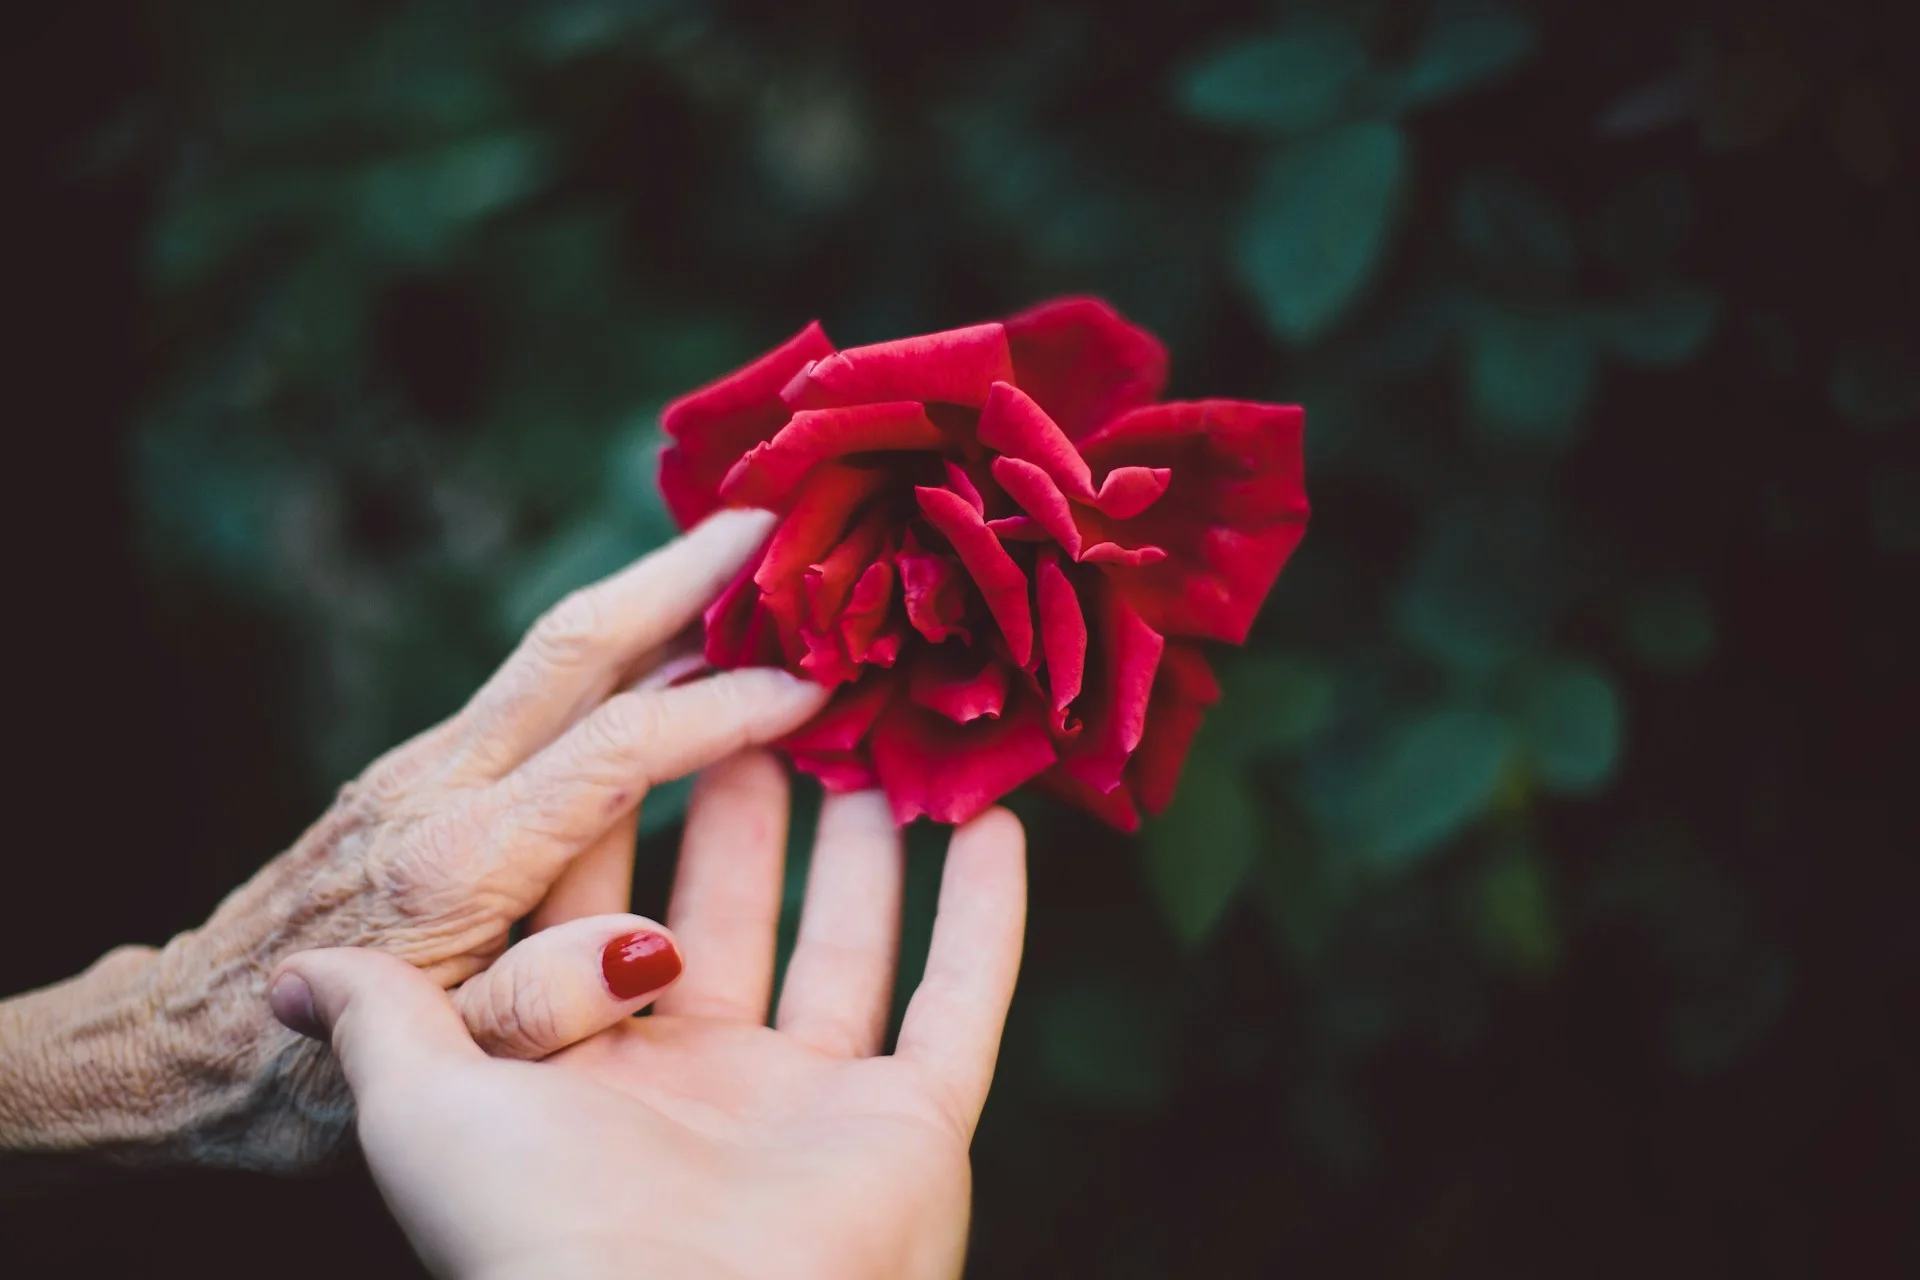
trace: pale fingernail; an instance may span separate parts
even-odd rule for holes
[[[772,512],[756,508],[735,508],[721,510],[709,516],[695,531],[733,538],[757,538],[764,535],[777,518]]]
[[[695,652],[678,656],[663,663],[636,684],[635,688],[644,690],[670,687],[707,671],[710,667],[702,653]]]
[[[289,1029],[309,1038],[325,1039],[325,1033],[315,1014],[311,988],[299,974],[288,971],[274,981],[268,993],[270,1007],[276,1019]]]

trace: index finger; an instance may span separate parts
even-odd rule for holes
[[[1026,911],[1025,833],[1017,817],[997,807],[955,830],[947,855],[934,930],[923,978],[908,1006],[897,1043],[896,1057],[914,1062],[936,1079],[965,1134],[970,1136],[988,1094],[1021,959]]]
[[[607,698],[637,663],[691,625],[764,542],[774,517],[756,509],[718,512],[692,530],[608,578],[570,594],[542,616],[502,666],[474,696],[461,716],[467,723],[458,753],[485,775],[498,778],[531,757]]]

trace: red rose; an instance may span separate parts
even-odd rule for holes
[[[668,406],[661,483],[670,510],[683,527],[726,505],[766,507],[783,517],[765,548],[707,613],[706,655],[715,666],[779,665],[841,689],[824,713],[785,743],[796,765],[835,790],[881,786],[901,824],[919,815],[961,823],[1031,779],[1127,830],[1168,803],[1201,716],[1220,692],[1197,640],[1240,642],[1305,527],[1300,408],[1225,400],[1155,403],[1167,373],[1163,347],[1096,298],[1049,302],[1009,320],[837,352],[816,323],[754,363]]]

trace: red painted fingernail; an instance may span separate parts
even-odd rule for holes
[[[617,937],[608,943],[602,954],[603,974],[608,988],[617,1000],[629,1000],[665,987],[681,974],[684,966],[681,957],[669,938],[657,932],[641,931]]]

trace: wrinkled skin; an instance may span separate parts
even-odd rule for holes
[[[736,672],[678,684],[688,665],[673,642],[766,534],[763,513],[734,513],[716,520],[611,579],[568,598],[547,615],[465,709],[374,763],[294,845],[221,903],[206,923],[158,948],[121,948],[69,983],[0,1003],[0,1165],[8,1155],[76,1153],[290,1171],[312,1166],[339,1146],[353,1120],[349,1096],[325,1048],[286,1032],[267,1012],[266,978],[279,959],[313,947],[372,947],[415,967],[440,989],[468,982],[504,953],[513,924],[532,913],[535,927],[626,908],[635,813],[649,785],[791,730],[819,709],[823,693],[780,672]],[[473,1023],[516,1017],[512,1002],[476,1000]],[[493,1028],[503,1044],[526,1041],[525,1028]]]
[[[788,801],[785,773],[766,753],[746,753],[708,771],[695,790],[668,916],[689,966],[647,1019],[629,1019],[538,1064],[492,1061],[477,1051],[435,987],[388,958],[355,951],[308,952],[283,966],[302,981],[360,1102],[360,1142],[382,1192],[430,1268],[457,1277],[716,1276],[899,1280],[958,1276],[963,1261],[970,1194],[969,1144],[986,1096],[1020,958],[1025,908],[1023,834],[1010,813],[994,810],[953,835],[928,962],[891,1054],[883,1051],[897,957],[904,848],[881,795],[870,792],[831,796],[823,805],[800,927],[776,1011],[771,1009]]]
[[[1053,301],[1005,321],[838,352],[815,324],[755,362],[669,406],[660,482],[672,512],[685,524],[727,504],[766,507],[782,517],[770,542],[708,613],[707,657],[718,667],[778,665],[838,690],[829,711],[785,744],[796,764],[835,790],[882,788],[897,820],[964,821],[1031,779],[1126,830],[1168,803],[1204,709],[1220,696],[1199,642],[1241,643],[1306,525],[1299,408],[1238,401],[1157,402],[1167,374],[1162,346],[1095,298]]]

